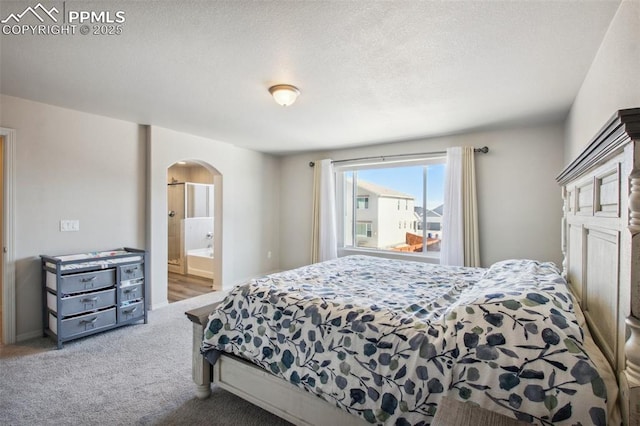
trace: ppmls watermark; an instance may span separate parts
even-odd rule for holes
[[[9,14],[0,20],[3,35],[43,35],[47,36],[56,35],[92,35],[105,36],[122,34],[126,17],[125,10],[89,10],[82,8],[74,7],[75,5],[82,6],[83,2],[70,2],[65,1],[45,6],[39,2],[35,6],[29,5]]]

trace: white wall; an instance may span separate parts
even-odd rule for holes
[[[564,164],[569,164],[584,148],[613,114],[620,109],[640,107],[640,39],[640,2],[636,0],[625,0],[621,4],[613,20],[576,98],[572,107],[566,126],[566,139],[564,153]]]
[[[1,95],[0,100],[0,126],[16,129],[16,229],[16,334],[19,341],[42,334],[41,274],[39,254],[58,255],[79,252],[111,249],[126,246],[145,249],[145,129],[136,124]],[[60,232],[60,219],[76,219],[80,221],[80,232]]]
[[[156,127],[149,128],[132,123],[57,107],[8,96],[0,95],[0,127],[16,129],[16,285],[17,339],[21,340],[42,335],[40,254],[56,255],[129,246],[149,250],[151,269],[151,303],[153,307],[167,303],[167,203],[167,167],[179,160],[207,162],[223,174],[222,197],[224,222],[221,227],[223,236],[223,286],[227,288],[247,278],[279,269],[279,160],[275,157],[235,147],[231,145]],[[60,219],[79,219],[80,232],[59,232]],[[268,250],[273,256],[267,259]]]
[[[476,154],[479,213],[479,230],[481,242],[481,263],[486,266],[496,261],[508,258],[530,258],[553,261],[560,265],[562,260],[560,245],[560,223],[562,212],[562,202],[559,188],[554,179],[563,166],[563,125],[560,123],[540,126],[522,127],[480,132],[425,140],[379,145],[361,148],[328,152],[291,155],[283,158],[281,164],[280,264],[283,270],[310,263],[310,241],[313,171],[308,162],[330,157],[335,160],[371,156],[441,151],[450,146],[489,146],[489,154]]]
[[[148,189],[149,203],[148,246],[153,248],[151,255],[151,303],[153,308],[167,304],[167,195],[166,184],[168,166],[180,160],[205,162],[215,168],[222,176],[222,184],[216,183],[216,195],[221,193],[221,204],[216,197],[216,204],[222,206],[222,215],[216,214],[216,220],[221,220],[221,226],[216,226],[215,235],[221,234],[221,248],[215,246],[216,259],[222,259],[222,288],[228,288],[251,277],[279,269],[279,187],[280,178],[278,158],[233,146],[229,144],[158,127],[152,126],[149,131],[148,154]],[[272,254],[270,259],[267,255],[268,251]]]

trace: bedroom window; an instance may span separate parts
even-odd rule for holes
[[[398,254],[408,254],[438,257],[442,238],[442,221],[445,157],[440,158],[418,159],[389,163],[348,165],[336,167],[336,203],[338,210],[339,246],[345,249],[361,249]]]
[[[368,209],[369,201],[369,197],[367,196],[358,196],[357,199],[357,208],[360,209]]]
[[[372,230],[371,223],[369,222],[358,222],[356,225],[356,232],[357,236],[368,237],[369,239],[372,235]]]

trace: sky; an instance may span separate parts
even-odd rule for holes
[[[421,206],[423,197],[422,185],[423,185],[423,166],[412,166],[408,167],[401,167],[361,170],[357,172],[359,180],[364,180],[414,196],[415,200],[415,206]],[[427,176],[427,208],[431,209],[443,204],[444,172],[444,164],[429,165]]]

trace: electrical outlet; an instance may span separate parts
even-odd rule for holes
[[[60,231],[63,232],[68,232],[72,231],[74,232],[79,231],[79,220],[61,220],[60,223]]]

